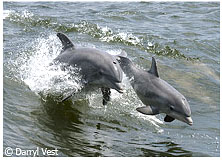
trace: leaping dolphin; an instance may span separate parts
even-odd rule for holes
[[[69,66],[76,67],[80,68],[80,73],[82,77],[86,83],[85,85],[88,86],[96,86],[102,90],[103,98],[103,105],[105,105],[110,99],[110,88],[114,89],[121,93],[123,92],[123,88],[122,90],[121,85],[123,74],[122,76],[123,72],[120,66],[115,57],[111,55],[106,52],[98,50],[99,49],[89,48],[79,48],[75,47],[73,43],[71,42],[67,36],[62,33],[57,33],[58,38],[61,40],[63,47],[61,52],[59,56],[54,59],[54,62],[64,63],[68,65]],[[73,95],[69,95],[69,96],[63,99],[62,101],[63,101],[71,97]]]
[[[132,86],[140,99],[146,106],[144,107],[140,107],[136,109],[140,113],[148,115],[155,115],[161,113],[165,113],[166,115],[164,119],[165,122],[172,122],[175,118],[192,126],[193,122],[191,116],[191,110],[189,105],[185,97],[173,87],[165,81],[159,78],[159,75],[157,69],[156,62],[154,58],[152,58],[152,63],[151,67],[149,71],[145,71],[141,69],[135,67],[133,63],[126,57],[119,56],[120,65],[126,75],[130,80]]]

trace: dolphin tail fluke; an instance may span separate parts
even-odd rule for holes
[[[111,98],[110,97],[111,93],[110,88],[106,88],[102,87],[101,89],[103,96],[103,105],[105,105],[109,102],[107,101],[110,101]]]

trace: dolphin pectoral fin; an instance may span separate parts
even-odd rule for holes
[[[103,97],[103,105],[106,105],[108,101],[110,101],[111,98],[110,97],[111,93],[110,88],[106,88],[102,87],[101,89]]]
[[[145,107],[140,107],[136,108],[137,111],[143,114],[148,115],[154,115],[159,114],[159,112],[158,108],[151,106],[143,106]]]
[[[166,115],[164,119],[165,122],[171,122],[175,120],[175,118],[171,117],[168,115]]]

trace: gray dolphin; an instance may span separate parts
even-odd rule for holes
[[[78,48],[74,46],[67,36],[62,33],[57,33],[58,38],[61,40],[63,47],[61,52],[59,56],[54,59],[54,62],[64,63],[70,66],[76,67],[80,68],[80,73],[85,82],[85,86],[95,86],[99,88],[101,88],[103,96],[103,104],[105,105],[110,99],[110,88],[114,89],[121,93],[123,92],[123,88],[122,90],[121,85],[123,74],[123,72],[118,62],[115,57],[111,55],[106,52],[93,48]],[[72,95],[72,94],[62,100],[63,101],[71,97]]]
[[[192,126],[193,122],[191,116],[191,112],[190,107],[185,97],[173,87],[165,81],[159,78],[159,75],[157,69],[156,62],[154,58],[152,58],[152,63],[150,71],[145,71],[141,69],[135,67],[134,65],[128,58],[119,56],[120,65],[126,75],[130,80],[132,86],[140,99],[146,106],[137,108],[136,110],[141,113],[148,115],[155,115],[160,113],[164,113],[167,115],[164,119],[165,122],[172,122],[175,118]]]

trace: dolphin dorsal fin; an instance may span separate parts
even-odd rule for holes
[[[148,72],[156,76],[156,77],[160,77],[159,76],[157,69],[156,62],[154,57],[152,57],[152,64],[150,70]]]
[[[58,38],[61,40],[63,46],[63,50],[65,50],[69,48],[74,48],[74,45],[73,44],[65,34],[61,33],[57,33]]]

